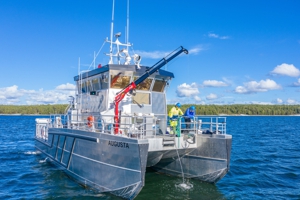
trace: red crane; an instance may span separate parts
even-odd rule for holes
[[[114,133],[117,134],[119,133],[119,125],[120,121],[119,112],[118,106],[119,108],[119,102],[123,99],[125,95],[135,89],[137,85],[141,83],[151,75],[154,73],[166,64],[179,55],[183,52],[187,54],[188,54],[188,50],[181,46],[175,50],[167,56],[163,58],[151,67],[150,68],[146,70],[146,72],[136,80],[128,85],[117,94],[114,100],[115,110],[114,108],[115,113],[114,118]]]

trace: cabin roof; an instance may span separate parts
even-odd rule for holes
[[[145,66],[141,66],[140,70],[139,68],[138,70],[136,65],[123,65],[110,64],[103,66],[103,67],[91,70],[92,71],[85,72],[80,75],[82,79],[84,79],[90,77],[106,72],[110,70],[129,71],[135,72],[137,75],[141,75],[144,74],[147,69],[149,69],[149,67]],[[159,69],[157,73],[156,71],[153,75],[164,78],[165,77],[174,78],[174,74],[171,72],[165,70]],[[78,75],[74,77],[74,81],[78,81],[79,79],[79,75]]]

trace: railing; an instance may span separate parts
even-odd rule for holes
[[[114,115],[93,115],[94,120],[90,121],[88,119],[91,114],[83,113],[84,114],[62,115],[50,115],[50,119],[37,119],[36,132],[36,137],[47,140],[48,136],[48,128],[65,128],[104,133],[110,134],[114,134]],[[167,116],[144,115],[140,114],[141,115],[121,115],[119,127],[120,131],[117,135],[135,138],[155,137],[159,135],[164,135],[168,134],[167,121]],[[196,116],[190,121],[186,121],[184,117],[178,118],[177,132],[181,134],[226,134],[226,117],[212,117]]]
[[[181,117],[179,120],[181,132],[185,133],[192,132],[198,134],[226,134],[226,117],[210,117],[196,116],[192,119],[190,119],[190,123],[189,121],[188,123],[185,117]]]
[[[101,132],[109,134],[114,134],[114,122],[113,124],[114,115],[93,115],[93,121],[88,121],[90,114],[85,113],[78,115],[79,114],[67,115],[50,115],[50,121],[51,123],[50,128],[66,128],[82,130],[96,132]],[[132,116],[126,115],[122,115],[119,126],[120,130],[118,135],[125,136],[125,135],[131,137],[142,138],[156,135],[157,130],[155,125],[157,120],[157,118],[152,115],[138,115]]]
[[[43,118],[39,118],[37,119],[36,120],[36,138],[38,138],[42,140],[48,140],[48,129],[51,124],[51,123],[50,119]]]

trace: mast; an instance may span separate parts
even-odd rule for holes
[[[109,63],[107,64],[114,64],[114,59],[112,58],[116,57],[117,58],[117,62],[120,66],[122,60],[124,60],[124,65],[129,65],[131,62],[133,56],[135,64],[138,66],[139,69],[140,56],[135,54],[136,55],[132,56],[129,53],[129,46],[132,46],[129,42],[129,0],[127,0],[127,19],[125,29],[125,43],[121,43],[119,40],[120,35],[121,37],[121,32],[119,32],[115,34],[113,33],[114,29],[114,14],[115,0],[113,0],[112,16],[111,29],[110,35],[110,39],[109,41],[107,37],[105,42],[111,43],[110,44],[110,52],[106,54],[106,55],[110,57]],[[117,38],[113,42],[113,36]],[[117,48],[113,50],[113,46]],[[120,47],[125,47],[121,49],[120,48]]]
[[[126,33],[127,31],[126,36],[127,36],[126,39],[126,45],[127,43],[128,45],[129,39],[129,0],[127,2],[127,28]],[[127,45],[127,53],[128,51],[128,47],[130,46]]]
[[[112,13],[112,19],[111,26],[110,41],[110,59],[109,64],[113,64],[112,49],[113,41],[112,43],[113,37],[113,29],[114,15],[114,3],[115,1],[113,0]]]
[[[80,56],[78,59],[78,68],[79,80],[79,84],[76,85],[79,85],[80,88],[78,88],[78,97],[76,98],[79,98],[79,104],[80,104],[78,109],[81,110],[82,110],[82,74],[80,72]],[[76,118],[77,122],[79,118],[79,114],[77,110],[77,120]]]

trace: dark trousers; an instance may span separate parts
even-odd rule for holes
[[[186,129],[190,129],[191,128],[191,124],[189,123],[191,123],[191,119],[189,118],[185,118],[186,125]]]

